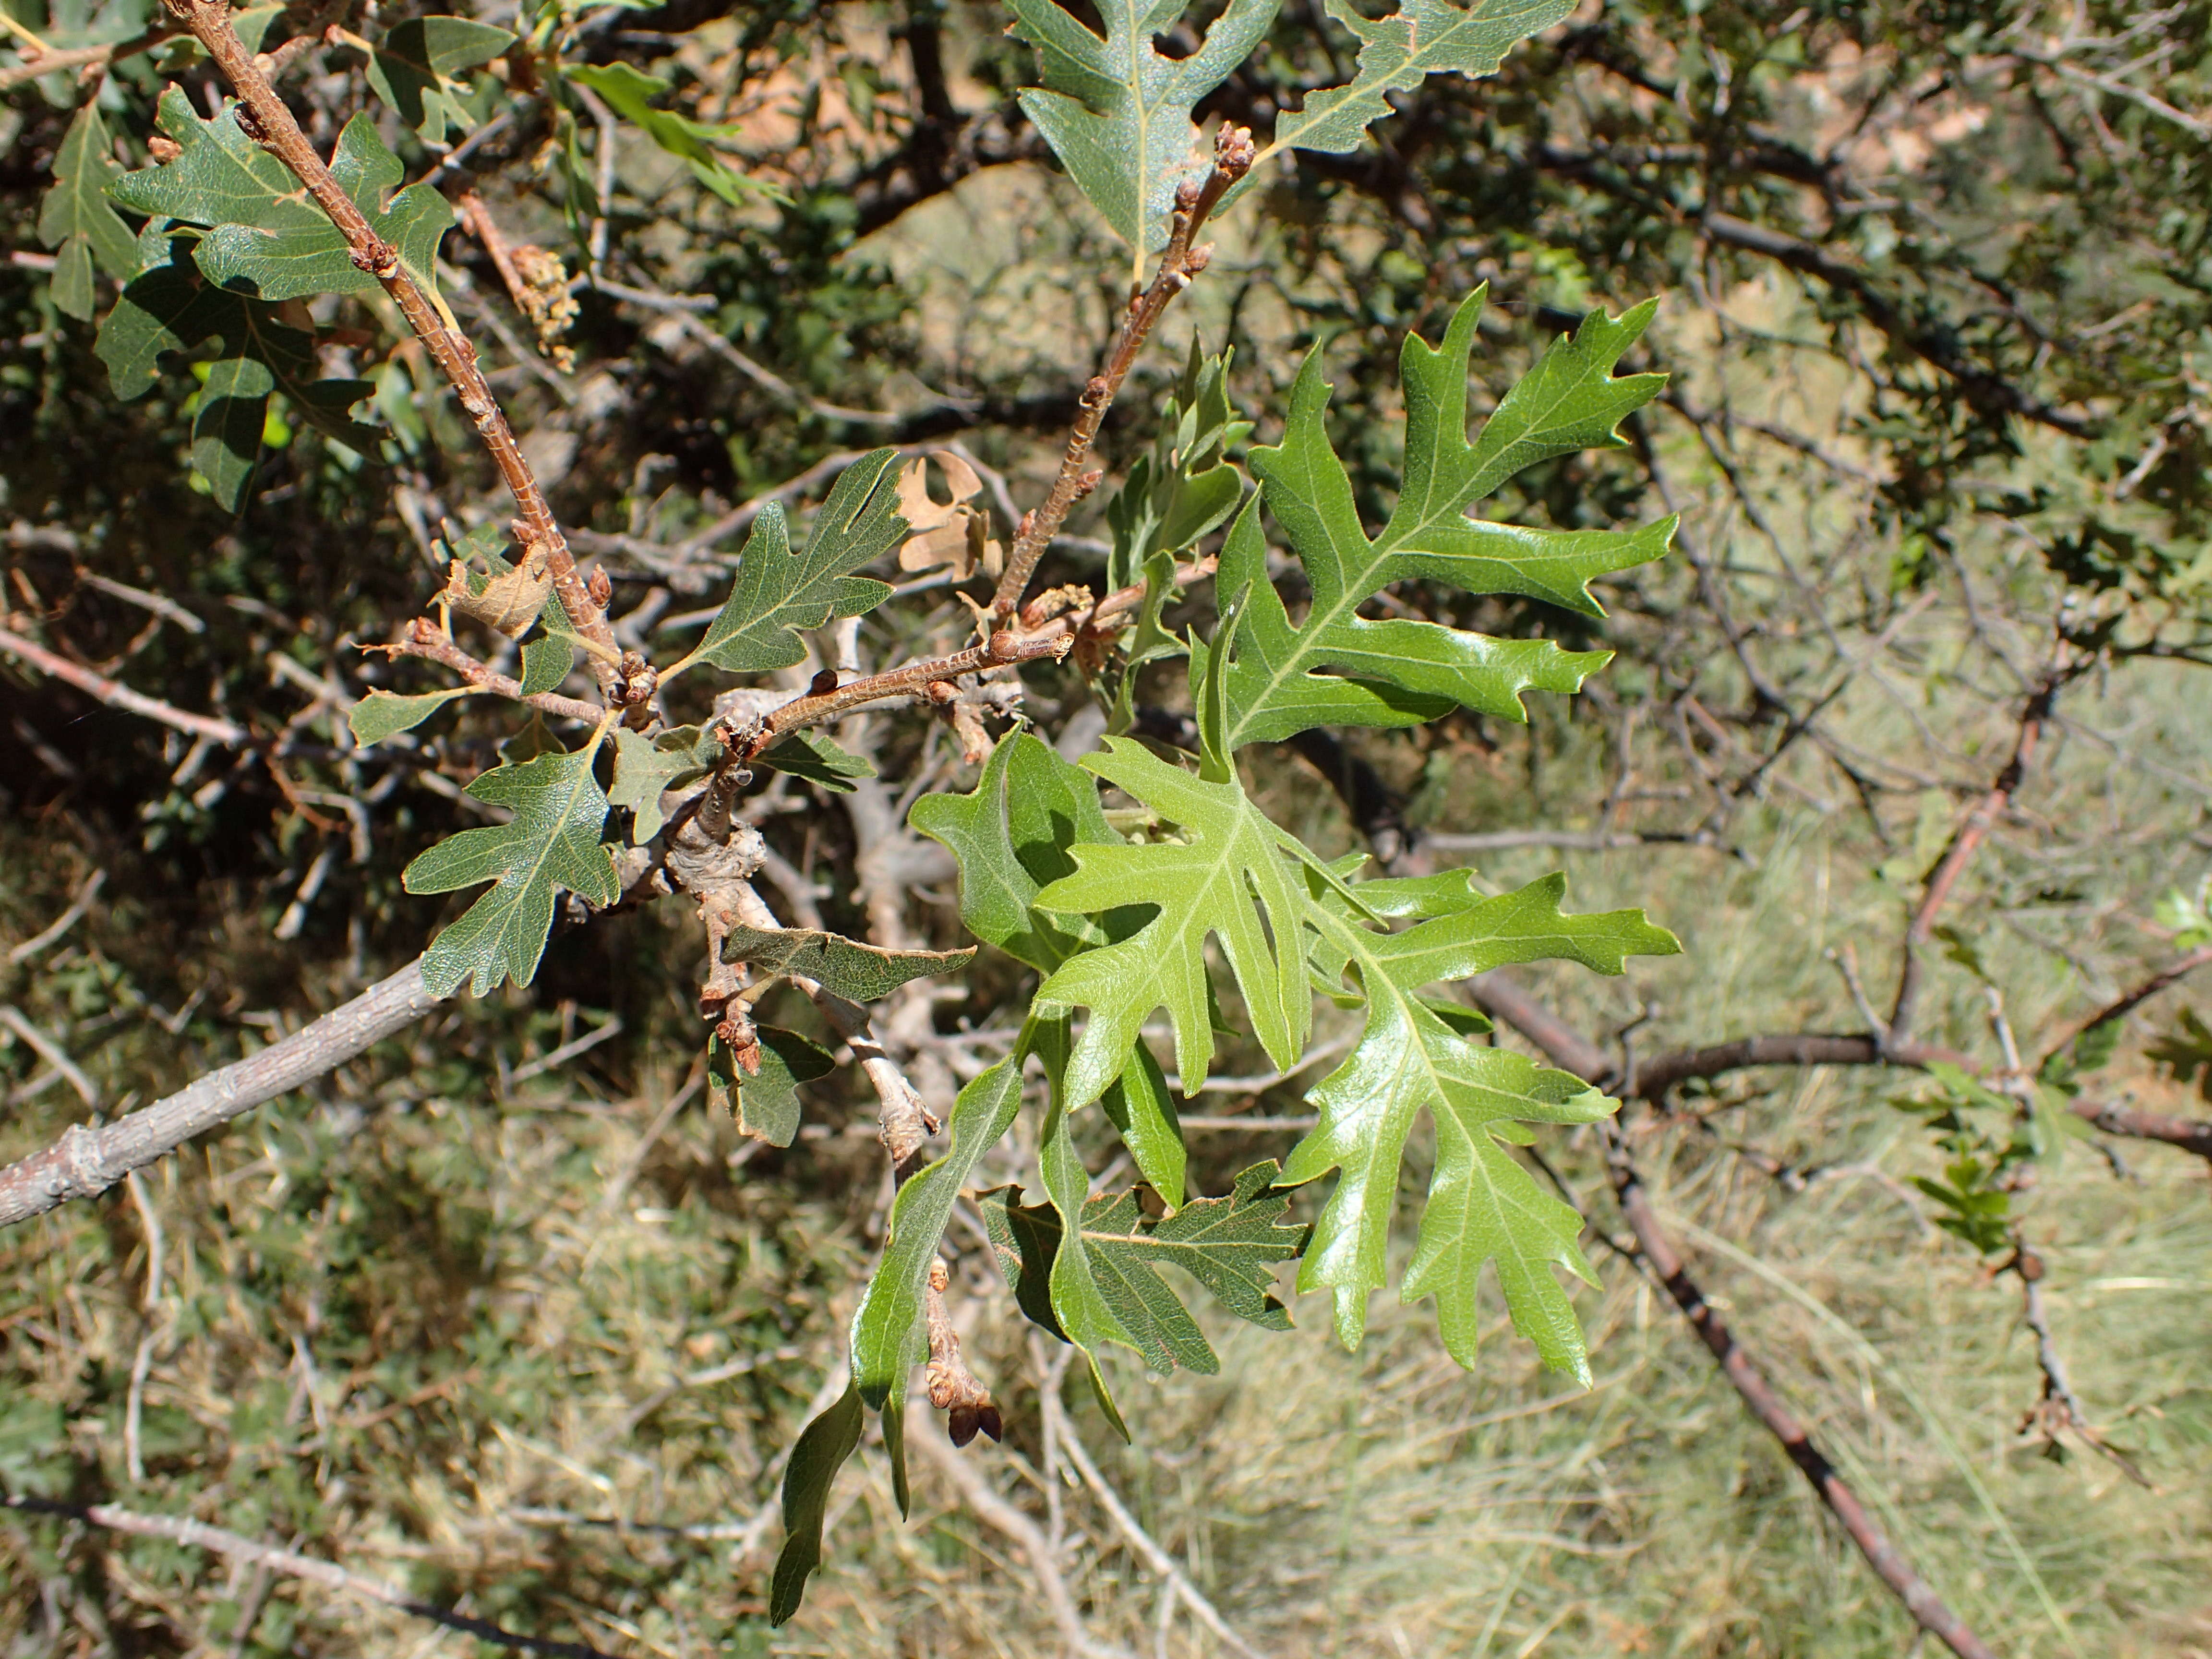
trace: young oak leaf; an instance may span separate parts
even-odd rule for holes
[[[1367,1293],[1386,1283],[1385,1256],[1404,1147],[1416,1115],[1425,1108],[1437,1128],[1437,1156],[1414,1255],[1401,1289],[1407,1301],[1433,1294],[1445,1347],[1465,1367],[1475,1363],[1480,1270],[1493,1263],[1514,1323],[1549,1364],[1589,1382],[1585,1346],[1571,1305],[1547,1269],[1555,1263],[1587,1279],[1576,1212],[1545,1193],[1498,1142],[1527,1143],[1527,1122],[1583,1123],[1610,1115],[1619,1104],[1568,1073],[1541,1067],[1510,1051],[1474,1045],[1417,994],[1424,984],[1462,979],[1509,963],[1561,959],[1617,975],[1629,954],[1673,954],[1680,944],[1635,910],[1568,916],[1558,909],[1565,878],[1556,874],[1494,899],[1474,894],[1464,872],[1459,878],[1393,884],[1383,902],[1417,900],[1430,918],[1399,934],[1377,933],[1357,923],[1346,905],[1318,896],[1321,971],[1353,971],[1367,1000],[1362,1038],[1344,1063],[1309,1092],[1321,1121],[1292,1152],[1283,1180],[1299,1185],[1334,1170],[1339,1175],[1301,1271],[1301,1290],[1334,1289],[1340,1339],[1355,1346],[1364,1333]]]
[[[1099,804],[1096,780],[1028,732],[1010,732],[995,748],[972,795],[924,795],[908,813],[912,827],[944,844],[960,866],[960,917],[970,933],[1046,974],[1083,950],[1125,937],[1144,923],[1141,906],[1109,911],[1098,920],[1041,911],[1034,902],[1043,886],[1077,870],[1073,846],[1121,846]],[[1172,1207],[1182,1203],[1186,1152],[1174,1105],[1157,1061],[1140,1040],[1131,1045],[1128,1065],[1105,1092],[1102,1103],[1146,1177]]]
[[[698,180],[731,206],[744,206],[747,194],[781,200],[781,193],[733,170],[713,141],[731,138],[740,131],[732,125],[708,125],[652,106],[648,100],[670,89],[672,83],[664,78],[647,75],[620,61],[602,65],[576,65],[565,68],[566,77],[593,89],[617,112],[639,128],[664,152],[685,162]]]
[[[72,120],[52,163],[53,183],[41,201],[37,231],[40,242],[57,254],[51,290],[57,310],[80,320],[88,320],[95,308],[94,266],[118,283],[129,280],[137,266],[136,239],[106,196],[106,186],[124,171],[109,153],[110,141],[95,102],[88,100]]]
[[[898,514],[892,470],[899,452],[888,447],[866,454],[845,469],[817,514],[805,552],[793,553],[781,506],[771,501],[757,518],[742,554],[733,589],[692,655],[733,672],[763,672],[799,663],[805,653],[798,632],[821,627],[831,618],[860,615],[878,605],[892,591],[888,583],[852,574],[890,552],[906,534],[907,526]]]
[[[1164,1375],[1178,1366],[1209,1376],[1218,1372],[1218,1360],[1179,1296],[1160,1275],[1160,1266],[1172,1266],[1192,1276],[1236,1316],[1270,1329],[1289,1328],[1289,1314],[1272,1293],[1274,1266],[1299,1255],[1311,1230],[1285,1221],[1290,1198],[1274,1186],[1279,1167],[1270,1161],[1243,1171],[1228,1196],[1194,1199],[1169,1216],[1147,1216],[1138,1188],[1091,1198],[1084,1205],[1079,1226],[1095,1282],[1133,1345],[1155,1371]],[[1018,1186],[982,1195],[981,1207],[1003,1272],[1025,1315],[1066,1340],[1052,1310],[1048,1285],[1065,1235],[1059,1210],[1051,1206],[1024,1206]]]
[[[1475,592],[1532,597],[1594,617],[1605,614],[1587,585],[1594,577],[1662,557],[1672,539],[1673,518],[1632,531],[1551,532],[1469,520],[1467,510],[1527,465],[1571,451],[1619,447],[1618,422],[1656,393],[1663,375],[1612,376],[1612,367],[1649,325],[1650,302],[1614,319],[1594,313],[1571,338],[1555,343],[1498,406],[1472,444],[1465,436],[1468,369],[1485,289],[1462,305],[1437,348],[1409,334],[1401,356],[1407,412],[1406,466],[1397,503],[1384,530],[1370,541],[1359,522],[1350,480],[1322,426],[1330,389],[1310,355],[1295,385],[1283,443],[1250,453],[1262,492],[1234,526],[1221,555],[1219,592],[1250,593],[1227,684],[1227,746],[1285,738],[1316,725],[1407,726],[1440,716],[1455,704],[1518,722],[1527,719],[1520,697],[1530,689],[1571,694],[1612,653],[1566,651],[1547,640],[1500,640],[1427,622],[1360,617],[1359,606],[1393,581],[1428,578]],[[1285,531],[1314,590],[1307,617],[1295,627],[1266,574],[1261,504]],[[1204,675],[1204,650],[1194,652],[1193,685]]]
[[[1121,1073],[1145,1020],[1155,1007],[1167,1006],[1176,1033],[1177,1064],[1187,1097],[1202,1085],[1214,1049],[1204,949],[1209,933],[1217,938],[1242,990],[1257,1037],[1279,1067],[1294,1064],[1310,1028],[1311,1002],[1304,967],[1304,927],[1309,907],[1299,871],[1282,850],[1282,836],[1233,780],[1209,782],[1157,758],[1133,739],[1109,738],[1105,751],[1085,757],[1082,763],[1180,828],[1186,839],[1142,845],[1072,846],[1076,869],[1035,895],[1038,910],[1097,914],[1135,900],[1158,907],[1155,917],[1125,939],[1079,954],[1057,968],[1036,994],[1038,1006],[1087,1006],[1091,1019],[1068,1063],[1066,1087],[1071,1109],[1097,1099]]]
[[[550,928],[556,891],[565,890],[595,905],[612,904],[621,895],[610,851],[599,839],[610,804],[592,774],[598,743],[575,752],[550,752],[482,774],[466,791],[481,800],[512,808],[515,816],[507,824],[465,830],[420,854],[403,872],[403,886],[412,894],[440,893],[492,881],[494,887],[438,936],[423,959],[423,977],[434,995],[447,997],[471,977],[473,994],[482,997],[507,979],[526,987],[535,974]]]
[[[1008,32],[1036,48],[1043,86],[1020,92],[1022,109],[1114,232],[1132,246],[1134,278],[1141,283],[1145,256],[1165,245],[1176,186],[1199,169],[1193,106],[1221,84],[1263,40],[1278,9],[1278,0],[1230,0],[1195,52],[1176,59],[1158,52],[1154,38],[1175,26],[1184,12],[1184,0],[1102,0],[1097,9],[1107,33],[1103,39],[1054,0],[1008,0],[1017,18]]]

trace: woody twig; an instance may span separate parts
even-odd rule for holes
[[[240,127],[294,173],[345,240],[356,267],[374,276],[394,301],[459,398],[517,504],[520,526],[532,556],[541,556],[578,632],[592,645],[593,671],[607,699],[617,702],[621,693],[620,652],[602,608],[593,599],[549,503],[477,361],[474,349],[446,319],[432,300],[400,264],[398,250],[380,237],[332,175],[232,26],[230,7],[222,0],[164,0],[170,12],[221,69],[240,99]]]

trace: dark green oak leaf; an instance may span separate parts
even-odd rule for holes
[[[53,183],[41,200],[37,231],[41,244],[56,252],[52,289],[55,307],[65,315],[88,321],[95,310],[94,267],[118,282],[126,282],[137,270],[136,237],[112,207],[105,188],[124,171],[110,155],[110,141],[95,102],[88,99],[71,121],[52,164]]]
[[[1201,175],[1194,106],[1223,82],[1264,40],[1276,14],[1279,0],[1233,0],[1216,15],[1197,50],[1173,58],[1159,51],[1154,39],[1175,27],[1184,13],[1183,0],[1101,0],[1096,11],[1106,31],[1103,39],[1054,0],[1009,0],[1016,19],[1009,32],[1037,48],[1042,86],[1020,92],[1022,108],[1109,228],[1131,247],[1135,280],[1142,283],[1145,256],[1166,243],[1176,188],[1183,179]]]
[[[489,882],[495,886],[437,937],[423,960],[423,978],[434,994],[447,997],[471,978],[474,994],[482,997],[507,980],[526,987],[535,975],[552,923],[556,893],[565,890],[595,905],[612,904],[621,895],[611,854],[599,839],[610,804],[593,775],[597,741],[578,751],[546,753],[483,774],[468,787],[469,794],[514,811],[509,823],[465,830],[420,854],[403,872],[403,886],[412,894],[446,892]]]
[[[736,672],[764,672],[799,663],[805,651],[798,633],[872,610],[891,593],[888,583],[853,574],[889,553],[908,533],[898,511],[892,473],[899,452],[886,447],[870,453],[845,469],[817,516],[805,552],[793,553],[781,506],[771,501],[753,524],[730,597],[708,626],[701,643],[684,662],[702,659]]]
[[[794,731],[747,763],[781,771],[835,793],[851,793],[857,781],[878,775],[872,763],[864,757],[851,753],[817,730]]]
[[[131,280],[100,326],[94,345],[119,398],[133,399],[152,388],[165,354],[185,352],[213,337],[221,342],[194,414],[191,464],[226,507],[238,507],[258,460],[270,394],[281,391],[301,416],[319,431],[367,455],[378,453],[380,434],[349,417],[351,406],[374,395],[372,384],[359,380],[317,380],[313,337],[281,320],[274,306],[207,283],[191,261],[190,234],[167,232],[154,240],[167,252]]]
[[[376,45],[367,72],[371,88],[425,143],[443,143],[450,129],[469,131],[475,125],[466,107],[467,89],[453,77],[492,61],[517,38],[508,30],[456,16],[431,15],[408,19],[392,27]]]
[[[778,1028],[763,1025],[754,1027],[759,1047],[757,1072],[747,1073],[720,1035],[710,1036],[708,1069],[708,1104],[732,1117],[740,1133],[775,1147],[788,1147],[794,1140],[801,1117],[798,1086],[827,1075],[835,1068],[834,1056],[805,1036]]]
[[[1273,1187],[1279,1167],[1270,1161],[1243,1171],[1226,1197],[1195,1199],[1164,1217],[1146,1214],[1139,1188],[1091,1198],[1083,1207],[1079,1226],[1093,1278],[1129,1340],[1155,1371],[1165,1374],[1178,1365],[1208,1376],[1218,1372],[1218,1360],[1182,1300],[1158,1273],[1160,1266],[1173,1266],[1196,1279],[1233,1314],[1267,1328],[1288,1328],[1289,1314],[1272,1293],[1274,1268],[1303,1250],[1310,1229],[1285,1222],[1290,1199]],[[1046,1290],[1064,1237],[1060,1212],[1053,1206],[1021,1205],[1018,1186],[983,1195],[982,1210],[1003,1271],[1025,1313],[1057,1335],[1061,1334]]]
[[[980,1159],[1010,1128],[1021,1104],[1023,1066],[1037,1028],[1033,1020],[1007,1057],[970,1080],[960,1091],[948,1121],[949,1151],[902,1183],[894,1201],[881,1260],[864,1291],[850,1328],[854,1374],[864,1400],[880,1411],[902,1397],[904,1382],[918,1354],[927,1350],[921,1334],[928,1272],[956,1202]]]
[[[822,1562],[822,1538],[829,1500],[836,1474],[858,1447],[865,1422],[865,1412],[858,1384],[854,1384],[805,1427],[793,1448],[781,1486],[781,1506],[787,1536],[773,1572],[769,1598],[769,1621],[779,1627],[794,1616],[802,1604],[806,1582]]]
[[[374,276],[356,265],[345,238],[319,209],[311,209],[313,222],[268,224],[228,221],[214,223],[195,256],[203,272],[217,285],[273,301],[328,293],[368,293],[380,287]],[[435,188],[426,184],[399,189],[404,169],[377,134],[372,116],[356,113],[342,131],[330,164],[332,176],[368,220],[373,230],[396,250],[400,265],[426,295],[436,295],[435,263],[441,238],[455,222],[451,206]],[[160,171],[179,167],[210,147],[204,143]],[[234,132],[235,119],[228,111],[223,122]],[[191,216],[166,208],[176,218]]]
[[[722,961],[747,963],[764,973],[779,973],[811,980],[835,994],[856,1003],[874,1002],[913,979],[958,970],[973,959],[974,949],[950,951],[887,950],[824,931],[808,929],[756,929],[738,926],[723,937]]]

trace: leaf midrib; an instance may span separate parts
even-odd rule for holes
[[[534,839],[538,852],[526,878],[515,886],[515,896],[507,907],[510,916],[519,910],[521,899],[542,876],[556,842],[570,827],[576,804],[586,787],[594,785],[592,772],[596,755],[605,728],[580,754],[580,762],[574,768],[574,779],[548,833]],[[507,886],[507,876],[495,878],[495,887]],[[507,874],[511,876],[518,866],[510,866]]]

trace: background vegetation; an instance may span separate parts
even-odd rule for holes
[[[1491,282],[1477,402],[1500,395],[1557,329],[1663,297],[1634,366],[1674,377],[1626,450],[1522,475],[1500,514],[1570,528],[1684,515],[1677,555],[1612,583],[1605,622],[1409,584],[1393,602],[1492,631],[1621,653],[1583,696],[1534,699],[1526,727],[1462,715],[1260,751],[1255,787],[1279,823],[1412,872],[1431,856],[1478,861],[1498,887],[1564,866],[1580,909],[1639,903],[1683,939],[1621,981],[1533,975],[1500,987],[1569,1019],[1608,1066],[1767,1033],[1859,1030],[1886,1012],[1923,878],[2001,775],[2035,694],[2058,694],[1929,941],[1917,1032],[2000,1075],[2000,1014],[2105,1126],[2205,1115],[2186,985],[2128,1013],[2099,1058],[2074,1031],[2162,969],[2203,956],[2212,726],[2212,210],[2203,6],[1589,5],[1510,58],[1495,77],[1437,76],[1365,149],[1273,163],[1171,314],[1102,442],[1117,480],[1155,435],[1153,415],[1193,337],[1235,349],[1236,404],[1278,437],[1306,348],[1324,340],[1333,434],[1372,522],[1398,467],[1396,353]],[[1549,1133],[1537,1149],[1589,1216],[1601,1288],[1577,1291],[1597,1385],[1547,1373],[1498,1322],[1473,1374],[1438,1351],[1427,1311],[1378,1298],[1366,1346],[1346,1355],[1322,1297],[1293,1304],[1297,1335],[1210,1332],[1220,1376],[1116,1374],[1135,1441],[1121,1449],[969,1232],[948,1236],[975,1369],[993,1385],[1007,1440],[955,1455],[915,1435],[918,1511],[901,1522],[881,1456],[863,1453],[832,1509],[830,1559],[805,1615],[771,1634],[775,1480],[797,1427],[842,1384],[845,1321],[888,1212],[872,1097],[848,1066],[809,1088],[807,1123],[787,1152],[705,1109],[694,934],[666,906],[558,929],[529,991],[459,1001],[362,1059],[135,1177],[0,1238],[0,1480],[9,1493],[201,1518],[476,1618],[621,1654],[1047,1651],[1064,1634],[1020,1528],[1042,1529],[1085,1641],[1175,1655],[1229,1651],[1182,1591],[1165,1595],[1153,1540],[1222,1620],[1268,1652],[1857,1655],[1906,1651],[1914,1631],[1632,1259],[1596,1133]],[[373,382],[374,457],[333,447],[280,402],[234,510],[187,465],[198,382],[167,374],[123,403],[40,228],[73,109],[96,97],[122,155],[139,165],[155,90],[176,79],[204,110],[209,66],[124,54],[89,86],[35,50],[100,56],[156,19],[5,0],[33,55],[0,60],[2,628],[179,707],[248,729],[255,744],[214,743],[89,698],[16,654],[0,664],[0,1153],[23,1154],[238,1056],[381,977],[458,912],[399,890],[416,854],[473,820],[460,787],[508,727],[466,708],[434,736],[357,750],[344,714],[372,687],[434,683],[358,648],[393,636],[444,569],[431,542],[506,509],[467,423],[377,302],[325,302],[312,322],[326,372]],[[534,90],[519,54],[458,76],[473,133],[428,142],[380,116],[410,177],[469,187],[507,239],[558,252],[575,278],[573,319],[547,331],[511,303],[483,237],[456,234],[445,285],[580,550],[613,578],[617,629],[682,648],[726,584],[741,528],[767,498],[805,511],[843,459],[875,444],[958,445],[994,534],[1041,495],[1125,292],[1126,252],[1109,245],[1013,97],[1034,67],[995,6],[869,3],[471,15],[562,41],[568,61],[645,68],[717,161],[574,93]],[[1923,1066],[1695,1067],[1625,1125],[1655,1203],[1729,1320],[1877,1517],[2002,1653],[2181,1655],[2211,1650],[2204,1204],[2211,1137],[2090,1133],[2007,1152],[2006,1117]],[[463,1651],[471,1639],[312,1583],[80,1521],[0,1513],[0,1640],[24,1653]],[[848,723],[884,780],[828,797],[788,779],[754,799],[786,917],[887,941],[963,944],[951,867],[903,807],[923,789],[973,787],[958,732],[915,713]],[[991,954],[884,1017],[927,1094],[944,1099],[1018,1019],[1028,982]],[[1307,1121],[1255,1045],[1231,1049],[1189,1123],[1195,1187],[1281,1155]],[[1297,3],[1200,112],[1264,131],[1351,61],[1344,15]],[[287,95],[324,149],[372,105],[363,55],[325,28],[368,27],[302,6],[273,22],[307,42]],[[969,626],[947,588],[874,614],[856,646],[866,665],[960,642]],[[2005,1247],[1935,1224],[1970,1215],[1946,1111],[1989,1133]],[[1073,666],[1024,670],[1024,710],[1079,751],[1099,729]],[[2049,1373],[2023,1321],[2016,1228],[2081,1414],[2049,1410]],[[1094,507],[1054,544],[1050,580],[1102,583]],[[1035,1182],[1027,1120],[975,1184]],[[1180,670],[1139,687],[1149,730],[1176,735]]]

